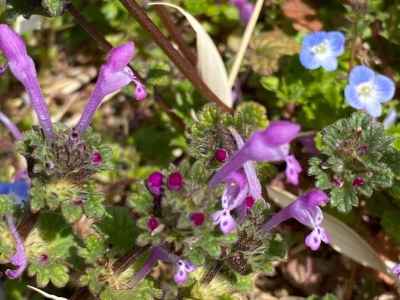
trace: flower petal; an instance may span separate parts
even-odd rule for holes
[[[323,68],[328,71],[333,71],[337,69],[338,64],[336,56],[330,55],[326,57],[325,58],[320,60],[320,63]]]
[[[318,250],[321,244],[321,239],[317,231],[315,229],[306,237],[305,242],[305,243],[311,250],[315,251]]]
[[[329,43],[332,53],[336,56],[343,54],[344,50],[345,38],[344,34],[338,31],[333,31],[331,32],[327,32],[327,39]]]
[[[310,48],[323,42],[327,37],[327,33],[323,31],[318,31],[320,32],[315,32],[311,33],[304,37],[302,44],[302,47],[306,48]]]
[[[347,103],[352,107],[356,109],[362,109],[364,108],[364,104],[360,101],[358,94],[356,90],[356,86],[351,84],[352,85],[347,85],[345,88],[345,98]]]
[[[269,124],[267,129],[262,132],[263,137],[268,144],[272,146],[277,146],[290,143],[298,134],[301,128],[298,124],[292,122],[286,121],[274,121]]]
[[[362,65],[361,65],[354,67],[351,71],[349,77],[349,83],[352,85],[357,85],[361,83],[369,81],[374,79],[375,75],[374,71],[367,67]]]
[[[382,103],[386,102],[390,100],[394,97],[395,91],[395,85],[393,81],[389,77],[382,75],[377,75],[375,78],[375,84],[378,94],[378,100]]]
[[[285,173],[286,175],[287,181],[293,184],[294,185],[298,185],[299,181],[299,174],[302,172],[302,168],[298,161],[296,159],[294,155],[290,155],[285,158],[286,163],[286,169]]]
[[[381,114],[382,110],[381,103],[378,101],[372,101],[372,100],[365,103],[365,108],[368,113],[369,114],[373,117],[379,117]]]
[[[174,280],[176,283],[176,284],[180,285],[184,284],[187,280],[188,276],[187,277],[187,272],[183,269],[179,268],[176,272],[174,276]]]
[[[305,68],[310,70],[314,70],[320,67],[320,63],[316,58],[314,54],[307,48],[303,48],[301,51],[299,56],[300,62]]]

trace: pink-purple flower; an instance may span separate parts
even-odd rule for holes
[[[147,276],[151,272],[152,268],[156,265],[159,260],[169,263],[173,264],[175,266],[175,270],[174,279],[177,285],[181,285],[186,283],[191,272],[195,271],[196,267],[189,261],[181,258],[171,253],[161,246],[155,246],[151,248],[149,256],[140,270],[135,274],[134,281],[135,284],[139,282]]]
[[[262,228],[265,231],[271,231],[271,230],[285,221],[292,218],[296,219],[300,223],[313,229],[311,233],[305,238],[305,244],[312,250],[318,250],[322,242],[329,243],[329,236],[325,229],[322,227],[323,215],[322,211],[320,207],[326,204],[329,200],[328,196],[322,191],[318,189],[314,189],[299,197],[292,203],[271,217],[269,221],[264,224]]]
[[[104,97],[126,86],[132,82],[136,85],[135,96],[137,100],[141,100],[145,98],[147,94],[145,87],[137,78],[127,64],[133,59],[135,52],[135,48],[133,42],[129,42],[114,48],[108,54],[106,63],[101,66],[98,78],[94,90],[84,110],[78,123],[75,128],[78,133],[81,134],[88,128],[95,112],[100,105]]]
[[[42,129],[46,137],[50,140],[53,136],[53,130],[50,115],[42,94],[39,84],[35,65],[31,57],[27,54],[27,50],[24,42],[20,36],[16,33],[6,24],[0,24],[0,49],[7,60],[7,64],[16,79],[20,81],[25,88],[29,96],[32,106],[35,111]]]
[[[301,167],[293,155],[289,154],[290,143],[298,134],[300,130],[300,125],[286,121],[274,121],[264,130],[254,132],[251,136],[225,164],[216,173],[209,182],[209,187],[214,187],[224,180],[231,173],[243,167],[249,182],[250,193],[256,200],[260,198],[261,194],[261,188],[257,179],[252,161],[263,161],[272,162],[285,161],[287,170],[288,181],[294,184],[298,184],[298,175],[301,171]],[[231,131],[238,145],[241,145],[240,136],[235,131]]]
[[[238,9],[240,16],[241,21],[246,24],[248,23],[250,19],[254,9],[254,6],[250,1],[246,0],[230,0],[230,3],[236,7]]]

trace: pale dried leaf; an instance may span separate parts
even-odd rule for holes
[[[28,285],[27,286],[27,287],[35,291],[43,296],[48,299],[57,300],[68,300],[67,298],[59,297],[45,292],[35,287]]]
[[[162,5],[174,8],[184,15],[196,34],[198,63],[197,67],[201,77],[210,89],[230,108],[233,106],[233,100],[228,82],[227,72],[221,56],[216,46],[202,25],[189,13],[180,7],[170,3],[162,2],[152,2],[148,5]]]
[[[331,238],[331,245],[335,250],[361,264],[361,265],[370,267],[376,270],[392,276],[387,267],[393,264],[391,261],[384,262],[370,245],[356,232],[348,226],[331,215],[324,213],[324,220],[323,225],[329,233]],[[267,188],[269,197],[273,200],[281,207],[285,207],[295,200],[296,196],[286,191],[276,187],[270,186]]]

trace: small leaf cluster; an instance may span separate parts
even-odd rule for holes
[[[393,138],[385,132],[383,125],[362,112],[355,112],[348,118],[339,120],[335,123],[323,129],[320,135],[319,148],[321,155],[310,159],[309,174],[315,176],[317,188],[330,191],[330,204],[343,212],[349,212],[353,206],[358,206],[360,196],[371,197],[374,191],[386,189],[392,186],[394,177],[397,173],[400,161],[400,155],[393,145]]]

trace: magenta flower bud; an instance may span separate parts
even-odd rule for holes
[[[95,166],[100,166],[103,162],[102,156],[100,152],[96,151],[92,153],[91,159],[91,163]]]
[[[148,219],[147,225],[147,229],[148,227],[149,231],[153,232],[160,224],[157,218],[156,218],[152,216]]]
[[[156,171],[149,175],[149,176],[146,181],[146,185],[148,190],[155,196],[159,196],[162,194],[163,182],[164,177],[162,173],[158,171]]]
[[[96,110],[100,105],[103,98],[108,95],[119,90],[132,82],[136,85],[135,95],[137,100],[141,100],[145,98],[147,94],[144,86],[137,78],[128,66],[129,62],[133,59],[135,52],[135,48],[133,42],[129,42],[114,48],[108,54],[106,63],[101,66],[95,88],[82,114],[79,122],[75,128],[78,133],[81,134],[88,128]]]
[[[355,187],[359,187],[364,185],[365,184],[365,180],[361,177],[357,177],[353,180],[352,185]]]
[[[204,222],[205,221],[205,217],[204,213],[200,212],[195,212],[190,214],[190,219],[193,225],[197,227],[197,226],[201,226]]]
[[[45,136],[49,139],[53,138],[53,133],[52,124],[49,112],[41,91],[38,80],[35,65],[31,57],[27,53],[26,47],[21,37],[16,33],[6,24],[0,24],[0,49],[6,58],[9,68],[17,80],[20,81],[25,88],[31,101],[31,104],[38,118],[39,123],[44,132]]]
[[[21,277],[26,268],[28,263],[22,238],[20,236],[17,230],[12,216],[6,216],[7,223],[11,233],[14,238],[16,245],[16,251],[14,255],[10,260],[10,263],[16,267],[16,269],[6,269],[5,274],[11,279],[15,279]]]
[[[255,203],[255,199],[253,197],[249,196],[247,197],[246,197],[245,201],[246,207],[247,209],[251,209]]]
[[[224,162],[226,161],[228,157],[228,153],[225,149],[221,148],[220,148],[216,150],[215,155],[216,156],[214,156],[216,160],[220,162]]]
[[[314,251],[319,249],[321,242],[328,243],[330,239],[328,234],[322,226],[323,216],[322,209],[318,206],[325,205],[329,200],[328,196],[323,191],[316,189],[314,189],[299,197],[293,202],[271,217],[269,221],[261,227],[265,231],[269,231],[288,219],[294,218],[300,223],[313,229],[311,233],[305,238],[305,244]]]
[[[177,171],[172,173],[168,176],[167,183],[168,189],[171,191],[178,191],[183,187],[184,183],[183,177],[179,171]]]

